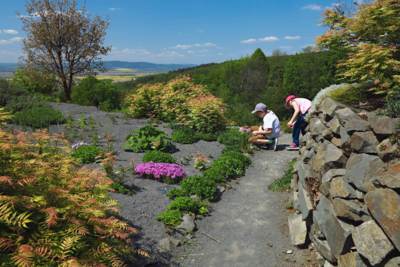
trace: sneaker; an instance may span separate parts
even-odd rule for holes
[[[294,151],[300,150],[299,149],[299,147],[294,143],[292,143],[288,148],[287,146],[287,150]]]

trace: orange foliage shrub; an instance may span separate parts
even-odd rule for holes
[[[79,168],[68,155],[68,150],[65,145],[66,141],[42,131],[31,134],[20,132],[16,134],[11,134],[0,129],[0,262],[8,266],[123,266],[126,261],[135,254],[131,245],[131,237],[137,230],[118,218],[117,202],[109,197],[108,193],[112,181],[102,172],[85,168]]]

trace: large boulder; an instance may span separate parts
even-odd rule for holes
[[[391,160],[399,156],[400,154],[400,148],[398,144],[397,143],[393,143],[389,138],[384,140],[377,146],[377,151],[378,155],[382,160],[386,162]]]
[[[316,118],[312,118],[310,121],[309,126],[309,131],[311,134],[311,136],[317,136],[322,134],[327,128],[322,122],[320,119]]]
[[[354,185],[355,187],[361,191],[366,192],[367,190],[368,183],[376,173],[386,166],[383,161],[378,157],[373,155],[365,154],[357,154],[353,153],[347,162],[346,167],[346,171],[345,178],[349,183]]]
[[[329,182],[334,178],[342,176],[344,176],[346,172],[346,169],[340,168],[342,169],[331,169],[326,172],[322,177],[322,182]]]
[[[350,252],[339,256],[338,259],[338,267],[366,267],[367,265],[362,259],[358,253],[356,252]]]
[[[352,150],[361,153],[377,154],[377,150],[376,148],[378,144],[378,140],[377,139],[372,131],[368,131],[366,132],[356,132],[351,136],[350,143]]]
[[[359,201],[355,200],[348,200],[337,198],[336,198],[332,200],[332,204],[334,208],[336,216],[340,219],[347,222],[351,222],[354,224],[364,222],[362,221],[370,220],[370,218],[366,209]]]
[[[313,205],[311,197],[308,191],[303,187],[302,183],[299,183],[298,186],[299,190],[298,191],[298,207],[300,212],[301,212],[303,220],[307,220],[311,214],[311,213],[313,209]]]
[[[304,186],[302,187],[306,187],[306,180],[310,178],[316,177],[316,175],[313,171],[310,165],[305,163],[301,161],[297,161],[296,166],[297,173],[299,178],[299,183],[300,183]]]
[[[331,98],[330,97],[326,97],[319,105],[318,110],[322,111],[322,112],[330,117],[333,117],[336,111],[339,109],[343,108],[343,105],[335,101]]]
[[[400,250],[400,197],[394,190],[388,189],[377,189],[367,193],[365,197],[365,201],[369,210],[371,214],[381,227],[397,249]]]
[[[333,118],[333,119],[329,121],[327,125],[330,130],[337,135],[340,133],[340,129],[341,125],[338,119],[337,118]]]
[[[366,121],[362,119],[353,111],[349,108],[344,108],[336,111],[336,114],[339,120],[349,134],[351,134],[355,132],[361,132],[366,131],[370,129],[369,123]]]
[[[393,189],[399,192],[400,188],[400,163],[397,163],[389,165],[387,170],[381,173],[378,173],[372,183],[378,187],[384,187]]]
[[[370,123],[371,127],[376,134],[383,137],[392,135],[396,133],[396,124],[395,126],[396,121],[393,119],[387,116],[379,116],[372,112],[368,114],[368,122]]]
[[[352,237],[358,252],[360,254],[366,258],[373,266],[378,265],[383,261],[388,254],[392,252],[394,248],[393,246],[380,227],[372,220],[365,222],[355,228],[352,234]]]
[[[324,236],[325,236],[332,253],[336,258],[344,252],[350,249],[351,241],[350,232],[344,230],[338,220],[333,209],[332,205],[327,197],[321,196],[320,200],[314,213],[314,218]]]
[[[312,162],[313,169],[320,174],[324,173],[330,169],[335,168],[342,168],[345,164],[348,158],[344,155],[343,151],[331,143],[326,141],[319,146],[316,154]]]
[[[307,229],[305,220],[304,222],[300,214],[293,214],[289,216],[288,221],[289,231],[291,239],[293,245],[298,246],[304,245],[306,241],[307,233]]]
[[[343,177],[337,177],[331,181],[329,191],[329,195],[333,198],[354,199],[358,198],[358,195],[356,190],[351,186],[347,183]]]
[[[335,264],[337,260],[333,254],[326,239],[323,235],[319,228],[318,224],[314,221],[314,222],[311,227],[310,234],[310,239],[312,242],[315,248],[322,257],[326,259],[330,262]]]
[[[179,225],[177,227],[178,230],[182,230],[187,233],[192,233],[196,227],[194,220],[194,219],[191,215],[187,214],[185,214],[182,218],[182,223]]]
[[[395,257],[389,260],[384,266],[385,267],[399,267],[400,265],[400,256],[396,256],[398,257]]]

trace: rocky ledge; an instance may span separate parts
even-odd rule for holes
[[[302,145],[292,185],[294,206],[297,212],[288,219],[293,244],[302,247],[313,247],[321,257],[323,266],[341,266],[346,267],[359,266],[400,266],[400,135],[399,130],[400,120],[360,110],[354,110],[327,97],[317,99],[319,103],[315,104],[307,119],[309,123],[307,134],[302,137]]]

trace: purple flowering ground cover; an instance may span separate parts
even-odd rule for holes
[[[135,166],[135,173],[143,177],[165,182],[170,183],[177,183],[185,177],[186,177],[186,173],[181,165],[173,163],[160,163],[149,162],[145,163],[140,163]]]

